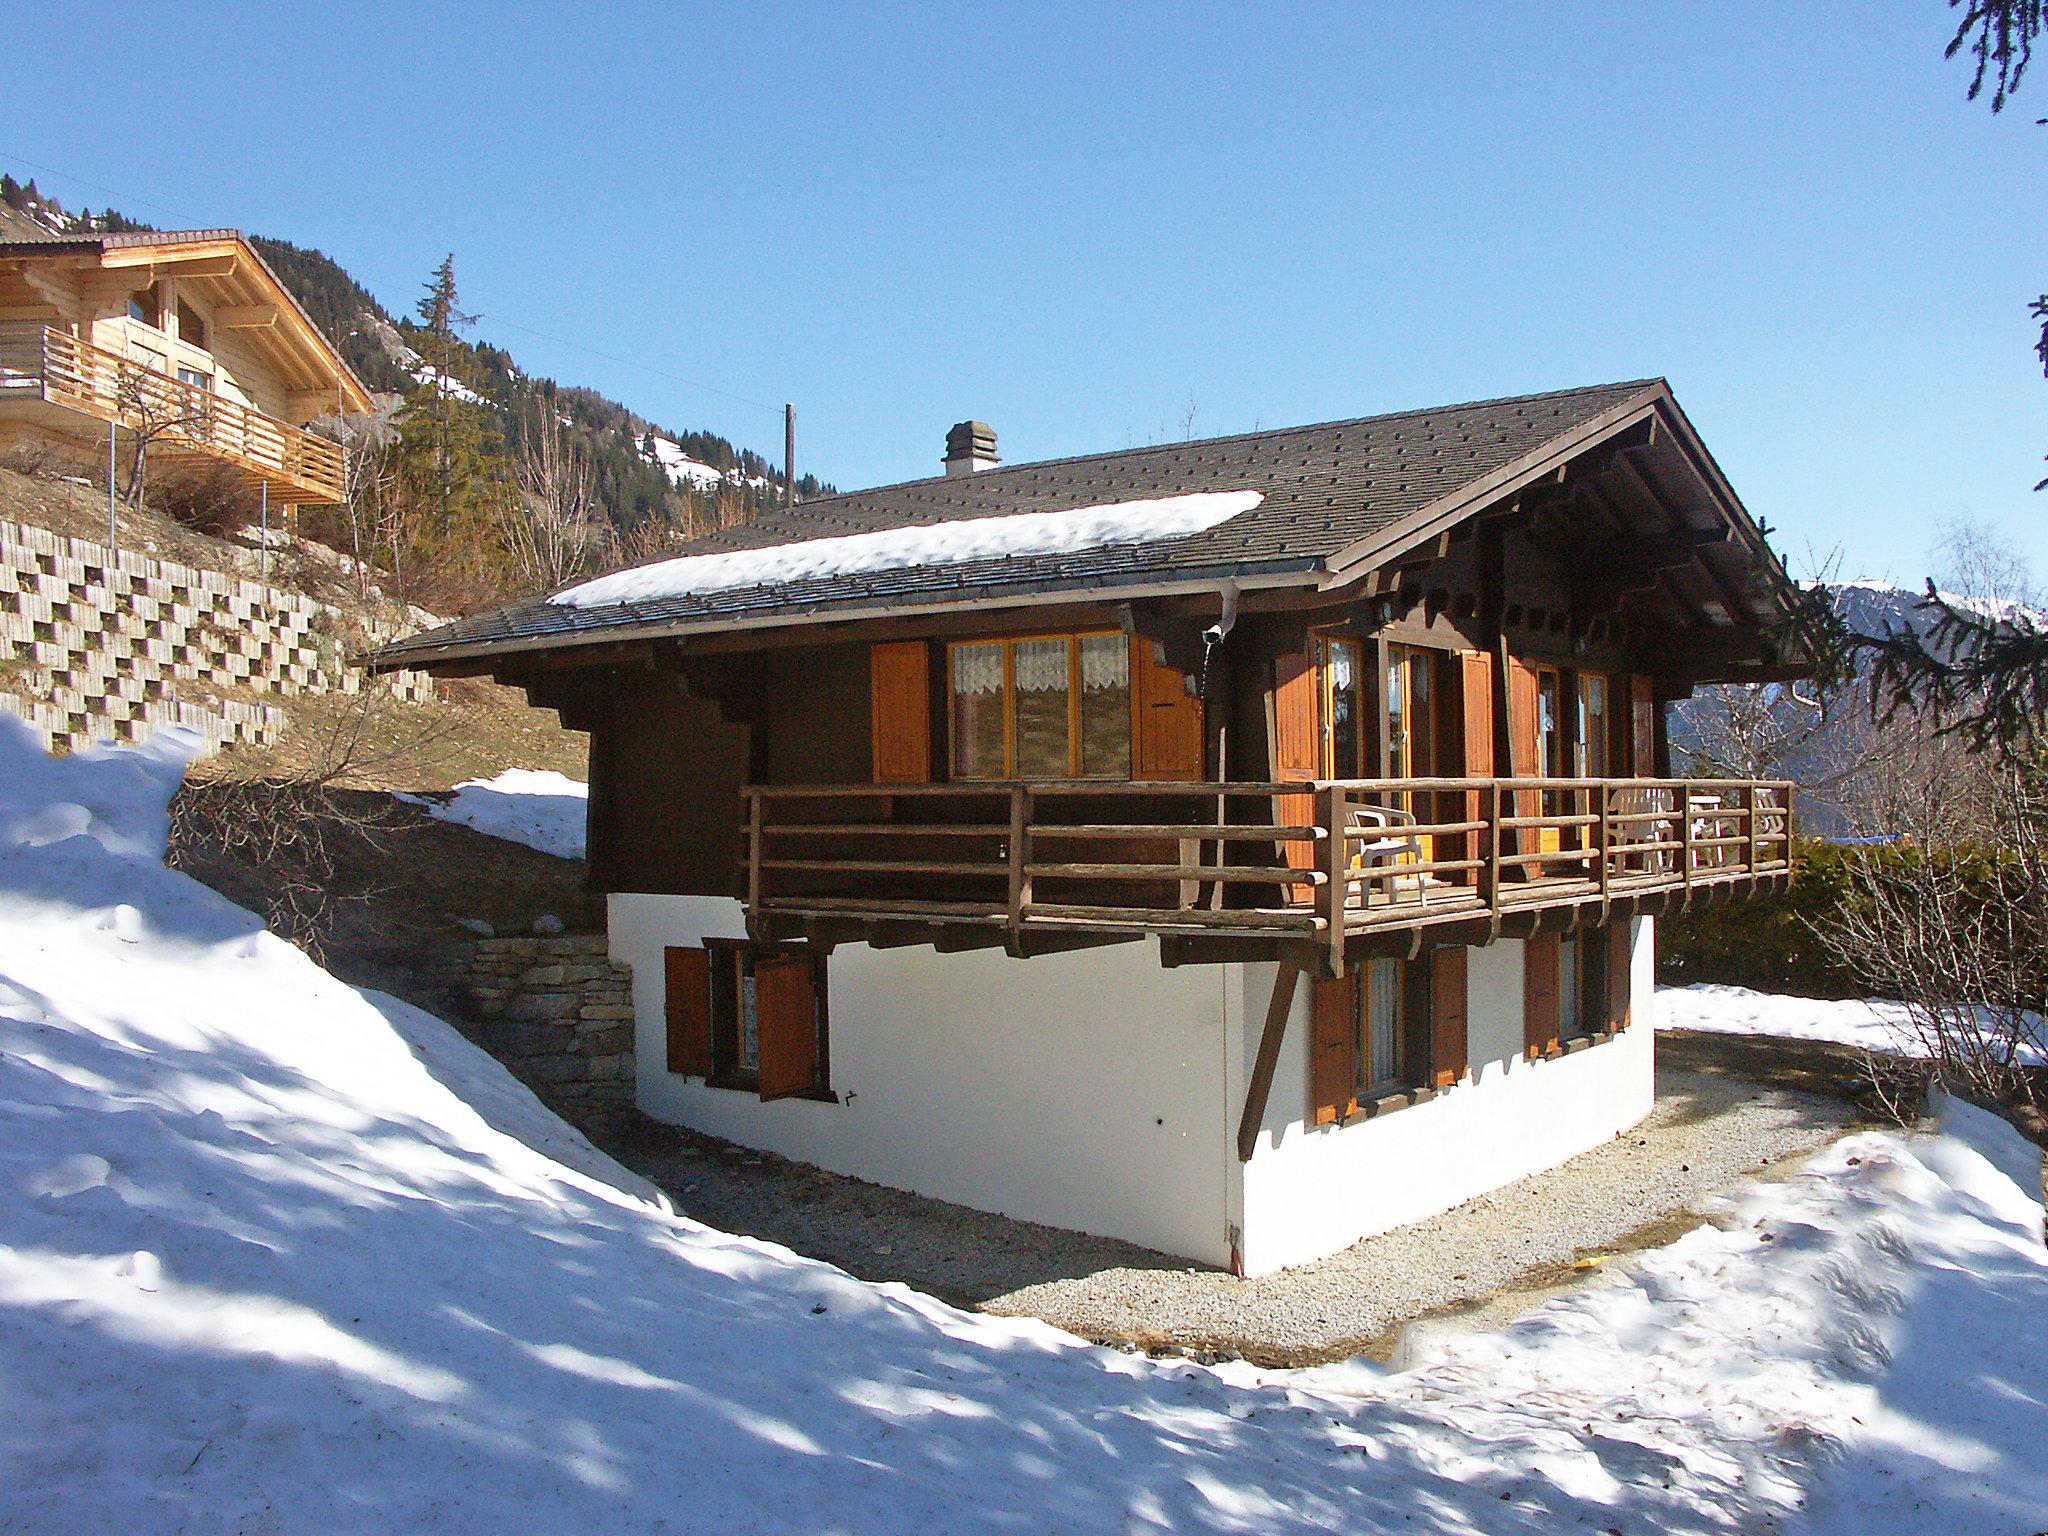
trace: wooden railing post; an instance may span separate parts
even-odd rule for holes
[[[1603,780],[1598,787],[1590,792],[1599,798],[1598,822],[1595,829],[1598,885],[1604,913],[1610,896],[1612,835],[1611,815],[1614,786]]]
[[[1684,782],[1680,785],[1677,798],[1680,811],[1681,861],[1681,872],[1683,883],[1689,887],[1694,881],[1694,815],[1691,783]]]
[[[765,893],[764,848],[764,809],[762,796],[757,789],[749,788],[744,791],[748,800],[748,908],[750,919],[757,916],[760,903]]]
[[[1479,835],[1483,840],[1481,851],[1482,865],[1475,872],[1477,894],[1482,905],[1489,910],[1495,908],[1500,872],[1500,851],[1502,804],[1502,789],[1499,779],[1490,781],[1487,793],[1486,826]]]
[[[1011,785],[1008,848],[1008,925],[1012,933],[1019,932],[1024,922],[1024,910],[1029,898],[1030,881],[1027,873],[1029,825],[1029,803],[1027,786],[1019,783]]]
[[[1346,824],[1348,793],[1342,785],[1330,785],[1317,796],[1321,825],[1325,832],[1321,864],[1324,877],[1320,903],[1327,926],[1325,937],[1329,947],[1330,974],[1343,975],[1345,955],[1345,921],[1348,895],[1349,845]]]
[[[1757,781],[1749,781],[1745,793],[1748,819],[1747,832],[1747,871],[1753,875],[1759,866],[1759,789]]]

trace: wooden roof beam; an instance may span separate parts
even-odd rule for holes
[[[279,309],[275,304],[258,303],[245,305],[217,306],[212,312],[212,321],[218,327],[224,329],[249,329],[274,327],[279,319]]]

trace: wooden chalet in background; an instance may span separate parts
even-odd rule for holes
[[[880,1181],[1257,1272],[1305,1260],[1552,1164],[1634,1123],[1652,1103],[1649,997],[1655,913],[1788,878],[1790,786],[1668,778],[1664,707],[1703,682],[1797,676],[1783,633],[1793,589],[1663,381],[1649,380],[1004,468],[982,423],[954,428],[944,477],[823,499],[698,542],[668,560],[416,637],[379,653],[375,665],[495,675],[591,735],[590,880],[608,894],[613,953],[635,967],[640,1101],[650,1113]]]
[[[150,463],[223,466],[281,508],[343,499],[343,449],[303,427],[316,416],[370,413],[369,393],[249,243],[235,230],[50,235],[22,215],[0,211],[0,448],[25,441],[63,444],[104,458],[109,424],[147,435]]]

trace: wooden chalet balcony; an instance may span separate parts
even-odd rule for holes
[[[47,326],[0,325],[0,411],[33,417],[75,435],[80,415],[131,429],[158,431],[148,450],[152,463],[198,460],[227,465],[250,484],[268,483],[271,499],[285,505],[340,502],[344,492],[344,454],[339,445],[194,384],[188,383]]]
[[[1400,947],[1430,928],[1446,943],[1603,922],[1612,912],[1654,911],[1789,878],[1793,789],[1787,781],[1429,778],[1298,783],[1009,782],[918,786],[752,786],[744,790],[749,925],[763,938],[828,933],[880,942],[1003,943],[1021,951],[1058,946],[1057,936],[1156,934],[1188,939],[1187,956],[1215,958],[1318,946],[1341,968],[1346,947]]]

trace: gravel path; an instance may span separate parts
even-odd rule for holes
[[[1824,1145],[1849,1125],[1855,1112],[1841,1099],[1667,1067],[1659,1070],[1657,1110],[1635,1130],[1562,1166],[1316,1263],[1246,1281],[1130,1245],[1004,1218],[866,1183],[684,1132],[650,1130],[640,1145],[615,1150],[671,1194],[681,1210],[712,1225],[780,1242],[872,1280],[899,1280],[961,1304],[999,1313],[1037,1316],[1086,1337],[1208,1357],[1241,1355],[1267,1365],[1307,1364],[1365,1354],[1388,1359],[1411,1319],[1468,1308],[1489,1321],[1597,1275],[1606,1256],[1664,1243],[1703,1220],[1694,1207],[1768,1166]]]

